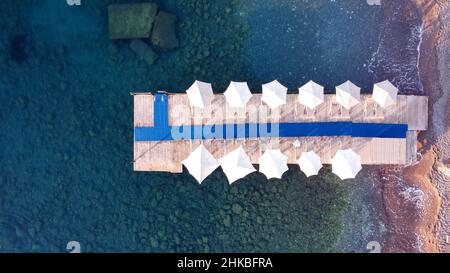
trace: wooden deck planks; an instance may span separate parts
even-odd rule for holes
[[[408,130],[426,130],[428,126],[428,97],[422,96],[407,96],[407,114]]]
[[[383,109],[375,105],[370,95],[361,95],[361,103],[349,110],[344,109],[336,102],[333,94],[325,95],[325,102],[312,111],[300,105],[295,94],[288,94],[288,103],[274,111],[270,110],[260,99],[261,94],[255,94],[249,102],[245,111],[228,107],[223,94],[216,94],[211,107],[205,110],[191,109],[186,94],[169,94],[169,125],[210,124],[219,124],[227,122],[260,122],[264,116],[271,122],[301,122],[340,121],[351,120],[355,122],[361,122],[408,123],[409,130],[425,130],[427,126],[427,98],[423,97],[399,95],[397,104],[387,109]],[[242,145],[254,164],[258,164],[258,159],[266,149],[280,148],[288,157],[288,164],[295,164],[302,152],[313,150],[318,153],[324,164],[330,164],[333,156],[338,149],[351,148],[361,156],[362,164],[407,164],[416,162],[417,148],[417,137],[415,131],[409,131],[406,139],[366,138],[332,137],[284,138],[223,140],[207,140],[202,142],[216,158],[222,157],[236,148]],[[134,160],[133,164],[136,171],[164,171],[177,173],[183,170],[181,163],[202,141],[181,140],[168,142],[134,142]],[[134,126],[153,126],[153,94],[136,94],[134,98]],[[296,139],[300,144],[299,148],[292,145]],[[246,113],[256,111],[256,115]]]
[[[135,159],[133,163],[135,171],[163,171],[175,173],[182,173],[182,166],[181,161],[184,159],[183,156],[190,153],[190,148],[187,142],[183,141],[176,141],[180,143],[170,142],[134,142]]]
[[[250,158],[253,164],[258,164],[259,158],[266,149],[274,149],[279,147],[288,158],[288,164],[297,164],[297,160],[301,153],[313,150],[318,154],[321,159],[323,164],[331,164],[331,160],[337,150],[342,149],[351,148],[360,155],[362,164],[368,165],[391,164],[399,164],[414,163],[414,138],[404,139],[355,138],[343,137],[312,137],[308,138],[300,138],[301,147],[293,147],[294,138],[285,138],[281,140],[275,139],[271,139],[268,141],[260,141],[256,139],[238,140],[207,140],[203,142],[206,148],[218,159],[242,145],[244,149]],[[153,171],[182,172],[182,161],[189,156],[190,152],[200,145],[201,141],[193,141],[181,140],[183,141],[163,142],[157,144],[150,142],[135,142],[135,152],[136,160],[134,163],[134,169],[138,171]],[[138,158],[140,154],[145,154],[145,156]],[[411,150],[408,153],[407,148]],[[410,143],[408,147],[406,143]],[[408,158],[404,155],[408,154]]]
[[[154,119],[153,118],[153,108],[154,96],[150,94],[141,94],[137,95],[134,95],[133,100],[134,98],[134,127],[138,127],[153,126]]]
[[[169,125],[179,126],[184,125],[188,125],[192,124],[193,120],[193,116],[187,95],[183,94],[184,95],[178,95],[172,94],[174,95],[169,95],[169,100],[168,104],[169,111],[168,116],[169,114]]]
[[[407,132],[406,145],[406,164],[413,164],[417,162],[417,132],[415,131],[409,131]]]
[[[260,94],[254,94],[247,107],[248,111],[254,110],[258,114],[249,116],[244,110],[228,107],[226,104],[225,97],[221,94],[216,94],[212,106],[205,110],[193,109],[190,107],[188,99],[185,94],[171,94],[169,97],[169,124],[174,125],[205,124],[216,124],[226,121],[239,121],[237,122],[257,121],[267,115],[270,121],[293,122],[322,121],[335,121],[352,120],[356,122],[363,122],[408,123],[410,130],[426,130],[428,125],[427,112],[427,106],[428,102],[427,97],[421,96],[409,96],[399,95],[397,105],[384,109],[375,104],[369,95],[361,95],[361,103],[354,107],[349,111],[341,107],[335,100],[334,95],[325,95],[325,102],[313,110],[311,110],[297,103],[297,95],[293,94],[288,94],[288,103],[280,108],[272,111],[264,104],[260,100]],[[135,127],[142,126],[153,126],[153,102],[154,96],[150,94],[134,95],[134,123]]]

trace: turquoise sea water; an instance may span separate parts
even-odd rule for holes
[[[389,21],[383,7],[367,5],[365,1],[353,0],[264,0],[226,0],[156,1],[162,8],[179,16],[178,33],[181,47],[172,51],[156,49],[161,58],[152,66],[139,60],[129,47],[129,41],[109,41],[107,30],[107,4],[133,1],[81,0],[82,6],[69,7],[64,0],[2,0],[0,4],[2,13],[0,39],[0,252],[66,252],[67,241],[79,241],[83,252],[243,252],[260,252],[339,251],[337,243],[345,226],[341,218],[349,207],[348,196],[350,189],[326,168],[316,177],[308,179],[294,165],[282,180],[267,181],[261,174],[255,173],[230,186],[222,172],[218,169],[200,186],[188,174],[136,173],[132,171],[133,107],[129,92],[164,90],[181,93],[196,79],[212,82],[217,91],[223,90],[230,80],[247,81],[258,92],[260,84],[277,78],[292,90],[312,79],[324,84],[332,92],[332,86],[350,79],[367,90],[375,80],[389,78],[406,91],[418,90],[414,49],[417,42],[417,21]],[[392,62],[403,66],[410,73],[406,81],[399,71],[391,70]],[[387,35],[392,29],[406,34],[395,42]],[[403,1],[397,1],[390,10],[396,11],[401,8]],[[361,251],[366,245],[358,245],[348,251]]]

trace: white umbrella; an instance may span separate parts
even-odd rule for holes
[[[360,156],[351,149],[344,150],[338,150],[334,157],[332,159],[332,172],[334,173],[343,180],[349,178],[355,178],[358,173],[362,168],[360,161]]]
[[[220,164],[230,184],[241,178],[257,170],[253,166],[250,159],[241,146],[238,147],[238,148],[219,159]]]
[[[298,99],[299,103],[309,108],[309,109],[313,109],[319,105],[324,102],[324,87],[318,84],[313,81],[310,81],[298,89],[300,90],[299,91]]]
[[[266,103],[269,107],[273,109],[280,106],[284,104],[286,104],[287,88],[281,84],[276,80],[273,81],[262,85],[262,98],[261,96],[262,101]]]
[[[232,81],[227,89],[224,93],[225,96],[228,104],[231,107],[236,107],[241,108],[245,107],[247,103],[250,99],[252,95],[246,82],[234,82]]]
[[[203,144],[202,144],[194,150],[186,159],[181,162],[188,170],[191,175],[200,183],[219,166],[219,163],[209,151],[205,148]]]
[[[320,157],[313,151],[308,151],[310,152],[303,152],[302,154],[297,161],[300,168],[302,172],[304,172],[307,177],[314,175],[317,175],[319,171],[322,167],[324,165],[322,165]]]
[[[346,81],[346,82],[336,87],[336,96],[337,102],[341,104],[344,108],[349,109],[359,103],[360,99],[360,88],[354,84],[350,81]]]
[[[372,97],[375,102],[376,102],[383,108],[396,104],[398,90],[390,81],[386,80],[375,84],[374,85]]]
[[[199,81],[195,81],[192,85],[186,92],[189,100],[192,107],[197,107],[203,109],[211,104],[211,102],[214,98],[214,96],[211,84]]]
[[[265,151],[263,155],[259,159],[259,171],[263,173],[268,179],[272,178],[276,178],[281,179],[282,175],[288,170],[287,161],[288,157],[283,154],[279,149],[274,149],[272,150],[270,149]]]

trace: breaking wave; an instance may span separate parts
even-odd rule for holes
[[[381,30],[377,50],[373,53],[368,65],[369,72],[373,73],[375,81],[380,81],[388,79],[396,85],[402,94],[413,94],[420,95],[424,94],[423,86],[420,80],[419,62],[420,60],[420,47],[422,42],[423,30],[423,23],[419,14],[408,0],[402,5],[386,2],[384,9],[385,20],[381,24]]]

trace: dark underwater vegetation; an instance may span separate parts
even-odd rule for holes
[[[295,165],[279,180],[267,181],[262,174],[254,173],[230,186],[221,170],[217,170],[200,185],[189,174],[143,173],[133,172],[133,107],[130,92],[163,90],[182,93],[196,79],[212,82],[215,90],[221,92],[230,80],[245,81],[258,93],[262,83],[278,79],[292,91],[312,78],[332,91],[333,86],[350,79],[367,90],[374,81],[374,75],[367,68],[378,43],[380,8],[355,0],[339,1],[317,0],[312,1],[204,0],[154,0],[162,8],[178,16],[177,33],[181,45],[173,50],[153,48],[160,57],[151,65],[139,59],[131,49],[127,40],[112,41],[108,39],[107,6],[113,3],[126,3],[139,1],[82,0],[82,5],[69,7],[63,0],[2,0],[0,4],[2,13],[0,39],[0,206],[0,252],[66,252],[67,241],[79,241],[84,252],[339,252],[338,242],[345,225],[342,218],[350,204],[350,193],[357,183],[341,181],[326,167],[319,176],[307,179]],[[363,251],[366,245],[357,245],[352,251]]]

